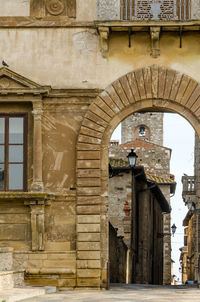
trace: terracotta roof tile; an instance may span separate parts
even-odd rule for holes
[[[167,149],[171,151],[171,149],[160,145],[156,144],[140,139],[135,139],[134,141],[130,141],[123,144],[120,144],[119,147],[122,148],[138,148],[136,147],[143,148],[154,149],[158,148],[162,148]]]

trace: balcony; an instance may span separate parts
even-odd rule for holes
[[[200,20],[200,0],[97,0],[97,19],[100,21],[181,21],[196,20]]]
[[[193,176],[183,176],[182,179],[183,187],[182,196],[185,203],[189,197],[192,201],[193,200],[196,194],[196,192],[195,177]]]
[[[182,39],[184,31],[199,31],[200,27],[200,0],[97,0],[97,19],[96,24],[101,40],[101,51],[103,57],[107,57],[109,48],[109,37],[112,32],[128,32],[128,37],[129,41],[128,44],[131,48],[131,36],[132,32],[142,31],[150,33],[151,45],[151,50],[150,54],[153,58],[157,58],[160,54],[160,32],[170,32],[175,31],[179,33],[180,39],[180,48],[182,48]]]

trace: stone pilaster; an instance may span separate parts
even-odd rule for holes
[[[35,203],[30,205],[31,211],[31,222],[32,240],[32,251],[36,251],[37,250],[41,251],[44,250],[44,204],[37,204],[37,202],[33,202]]]
[[[25,200],[24,204],[30,207],[31,223],[31,229],[32,247],[32,251],[41,251],[45,250],[45,206],[50,206],[51,202],[50,199],[52,199],[52,195],[51,197],[48,195],[43,193],[38,195],[38,199],[33,197],[28,200]]]
[[[33,141],[33,181],[31,187],[31,191],[34,192],[43,192],[44,190],[42,174],[42,113],[43,115],[42,106],[42,102],[41,100],[33,103],[33,118],[34,122]]]

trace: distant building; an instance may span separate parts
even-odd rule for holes
[[[199,138],[195,134],[194,161],[194,176],[183,175],[182,180],[183,188],[182,193],[183,201],[188,208],[188,211],[183,221],[183,226],[185,227],[184,232],[184,246],[179,250],[181,251],[180,258],[180,262],[182,273],[182,280],[183,284],[186,280],[192,280],[197,281],[198,279],[199,270],[197,270],[197,264],[199,260],[195,251],[195,245],[196,235],[198,231],[197,224],[197,220],[199,216],[198,213],[199,209],[196,209],[196,205],[198,202],[198,194],[197,189],[200,176],[198,168],[200,163],[199,158],[200,143]]]
[[[162,145],[163,141],[163,113],[137,113],[129,117],[122,122],[122,144],[118,145],[111,142],[109,150],[109,161],[110,165],[113,169],[113,173],[118,169],[118,176],[109,179],[109,219],[114,228],[117,228],[117,236],[123,236],[125,244],[130,248],[130,230],[126,233],[128,221],[123,212],[129,208],[131,212],[131,178],[130,169],[126,169],[129,165],[127,159],[128,154],[133,148],[138,156],[136,166],[142,166],[144,170],[144,176],[147,185],[155,187],[161,192],[165,201],[168,205],[168,211],[161,211],[159,215],[155,216],[152,214],[154,218],[160,215],[162,216],[162,226],[157,233],[164,234],[162,238],[158,241],[163,243],[159,246],[161,254],[158,256],[163,259],[162,266],[162,276],[157,279],[153,280],[144,276],[136,277],[138,282],[161,284],[171,284],[171,247],[170,226],[170,195],[175,193],[176,184],[173,177],[170,173],[170,167],[171,149],[167,148]],[[136,195],[138,190],[137,186],[141,188],[141,184],[139,184],[136,176]],[[152,221],[151,218],[149,224],[144,220],[144,228],[151,225]],[[163,203],[157,197],[157,203]],[[154,240],[156,245],[157,240],[155,236]],[[148,194],[152,194],[151,188]],[[139,228],[137,232],[143,232]],[[142,261],[150,261],[148,258]],[[151,217],[150,212],[146,215]],[[158,258],[153,260],[158,261]],[[144,219],[140,217],[140,220]]]
[[[111,282],[126,282],[128,279],[128,283],[159,284],[163,284],[163,221],[164,213],[170,213],[170,207],[168,202],[162,192],[158,183],[152,180],[149,174],[145,175],[144,168],[137,165],[134,170],[135,180],[134,204],[132,204],[131,172],[128,166],[112,166],[110,169],[109,192],[109,206],[108,210],[110,223],[110,236],[109,238],[111,247],[110,250],[110,278]],[[113,227],[117,235],[114,238]],[[170,184],[170,179],[169,182],[161,185]],[[115,245],[114,252],[112,250]]]

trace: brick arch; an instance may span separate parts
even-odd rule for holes
[[[83,120],[77,143],[77,261],[77,286],[91,286],[92,283],[96,287],[105,287],[106,281],[107,244],[108,234],[105,221],[107,220],[108,170],[108,145],[111,134],[117,125],[125,118],[132,113],[142,110],[152,110],[169,111],[178,113],[185,117],[192,125],[200,136],[200,125],[199,121],[200,117],[200,84],[190,77],[168,68],[153,65],[153,66],[139,69],[121,77],[106,88],[96,99],[90,106]],[[86,276],[89,280],[87,285]]]

